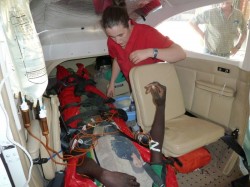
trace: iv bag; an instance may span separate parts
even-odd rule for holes
[[[0,0],[0,11],[1,25],[3,28],[12,59],[21,89],[22,94],[23,94],[34,100],[41,97],[46,89],[48,82],[48,78],[42,49],[41,44],[36,31],[31,14],[28,0]]]

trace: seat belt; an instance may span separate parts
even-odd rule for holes
[[[153,181],[158,187],[165,187],[165,184],[162,178],[155,173],[155,172],[152,168],[149,163],[145,162],[143,163],[143,167],[147,173]],[[142,144],[141,144],[135,139],[131,137],[122,131],[118,128],[116,129],[119,130],[120,133],[131,141],[141,145],[146,148],[148,149],[148,145]],[[166,171],[165,172],[166,174]]]
[[[159,187],[165,187],[165,185],[161,177],[158,176],[152,168],[147,162],[144,162],[143,165],[143,167],[147,173],[151,178],[155,184]]]
[[[248,174],[237,179],[231,182],[232,186],[233,187],[250,187],[250,182],[249,178],[250,168],[249,169],[247,158],[244,150],[241,145],[237,142],[237,138],[239,130],[240,129],[235,129],[237,130],[233,131],[231,135],[227,134],[220,138],[226,143],[226,144],[240,156],[241,156],[243,163],[244,167],[247,169],[248,173]]]
[[[226,135],[220,138],[233,150],[240,156],[242,157],[244,166],[247,170],[249,174],[250,173],[250,169],[248,165],[248,163],[245,152],[243,149],[233,136],[229,135]]]
[[[237,141],[238,134],[239,130],[237,129],[233,131],[231,135],[227,134],[220,138],[226,143],[226,144],[240,156],[242,157],[244,166],[247,170],[249,174],[250,172],[250,168],[249,168],[247,159],[244,149],[242,147]]]

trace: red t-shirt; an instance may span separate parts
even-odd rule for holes
[[[132,21],[132,23],[134,26],[130,37],[125,49],[124,49],[112,39],[108,36],[107,46],[108,44],[109,55],[113,58],[117,59],[119,66],[125,77],[128,82],[129,80],[129,73],[131,69],[135,66],[136,66],[155,63],[160,61],[162,60],[151,58],[146,59],[136,64],[132,63],[129,59],[129,57],[130,53],[136,50],[138,50],[150,48],[165,48],[169,47],[174,43],[168,37],[164,36],[158,31],[150,26],[143,24],[138,24]]]

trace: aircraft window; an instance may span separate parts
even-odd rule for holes
[[[167,36],[168,36],[174,41],[180,45],[185,49],[189,51],[192,51],[200,53],[205,53],[204,50],[204,42],[203,40],[198,34],[191,26],[189,22],[194,16],[208,9],[214,8],[215,7],[220,5],[218,4],[215,4],[211,5],[190,10],[174,16],[166,20],[156,27],[161,33]],[[234,7],[238,7],[244,15],[246,23],[249,18],[250,1],[246,0],[240,0],[238,6],[236,6],[236,3],[232,3]],[[246,45],[246,39],[239,50],[234,56],[230,56],[230,59],[234,59],[238,61],[242,61],[244,60]],[[205,25],[203,24],[198,24],[202,31],[206,30],[205,29]],[[235,46],[237,41],[235,38]]]

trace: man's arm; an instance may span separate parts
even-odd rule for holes
[[[198,24],[191,21],[189,23],[191,27],[195,30],[200,37],[204,40],[205,35],[204,34],[204,33],[200,28]]]
[[[152,140],[156,143],[154,148],[150,147],[151,157],[151,162],[156,163],[161,163],[162,161],[162,146],[164,138],[165,126],[165,111],[166,91],[166,87],[157,82],[154,82],[149,84],[145,87],[146,91],[146,94],[151,93],[153,98],[153,101],[156,106],[156,110],[154,120],[151,129],[150,133]]]
[[[133,176],[123,173],[112,171],[107,170],[103,168],[90,158],[86,157],[82,159],[81,157],[78,162],[78,166],[76,168],[77,173],[81,175],[86,175],[90,177],[92,177],[98,180],[106,186],[111,187],[118,187],[116,186],[123,187],[138,187],[141,185],[135,180],[137,179]]]
[[[236,54],[241,47],[247,36],[247,27],[246,22],[243,15],[242,16],[242,23],[240,27],[239,25],[240,35],[236,44],[233,49],[232,48],[230,52],[231,54],[232,55]]]
[[[240,35],[239,39],[235,47],[238,49],[240,49],[242,45],[246,38],[247,34],[247,32],[245,32],[241,34]]]
[[[238,52],[246,38],[247,34],[245,31],[244,33],[240,34],[240,35],[239,39],[237,43],[233,48],[232,50],[231,48],[230,54],[233,55],[234,55]]]
[[[235,47],[239,49],[240,49],[247,36],[247,21],[245,19],[243,14],[242,13],[241,11],[241,18],[242,16],[241,21],[241,23],[239,27],[240,33],[240,35],[237,43]]]

